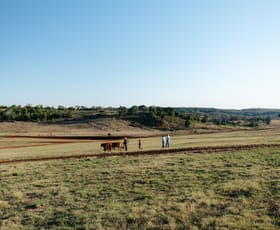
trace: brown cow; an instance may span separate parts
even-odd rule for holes
[[[111,151],[112,149],[112,143],[111,142],[107,142],[105,143],[101,143],[101,145],[99,146],[103,147],[104,151]]]
[[[119,141],[115,142],[112,142],[112,149],[114,149],[123,150],[124,149],[124,145],[123,141]]]

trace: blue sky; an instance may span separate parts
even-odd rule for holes
[[[0,0],[0,105],[19,105],[32,104],[73,106],[77,105],[94,106],[123,106],[142,105],[231,108],[280,108],[279,97],[280,75],[280,1],[274,0],[116,0]]]

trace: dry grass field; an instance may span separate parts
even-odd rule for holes
[[[259,147],[248,150],[236,150],[207,153],[184,152],[167,154],[102,158],[89,157],[76,159],[0,164],[0,229],[139,229],[276,229],[280,229],[280,147]],[[104,153],[100,148],[100,140],[77,140],[45,138],[7,137],[7,135],[18,135],[2,125],[0,141],[0,160],[37,158],[49,156],[59,156]],[[171,132],[171,149],[186,147],[201,147],[280,143],[280,127],[276,125],[268,129],[256,130],[214,131],[210,133],[195,133]],[[143,150],[155,150],[161,148],[161,133],[150,132],[137,130],[142,139]],[[26,126],[24,135],[31,134],[36,136],[38,126],[34,124],[34,127]],[[137,151],[137,137],[129,141],[129,152]],[[66,135],[68,127],[60,127],[59,131],[53,130],[52,135]],[[94,131],[89,133],[78,127],[74,134],[85,135],[97,135]],[[14,125],[14,131],[19,128],[14,124],[7,125]]]
[[[123,126],[123,131],[113,132],[109,130],[102,131],[88,127],[61,125],[41,125],[30,123],[22,123],[0,123],[1,128],[0,135],[0,160],[6,160],[62,156],[104,153],[99,144],[105,141],[99,140],[65,139],[62,137],[76,136],[80,137],[85,136],[106,136],[110,132],[112,136],[134,136],[129,141],[129,151],[138,151],[138,137],[141,137],[143,150],[156,150],[161,148],[161,134],[167,134],[167,132],[162,132],[151,130],[145,130],[129,128],[126,131]],[[171,136],[171,148],[197,147],[239,145],[262,144],[280,144],[280,129],[278,122],[274,121],[274,126],[268,129],[252,130],[219,130],[207,131],[206,133],[185,131],[173,132],[168,132]],[[63,138],[51,138],[60,136]],[[121,140],[119,137],[115,140]]]

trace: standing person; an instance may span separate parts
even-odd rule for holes
[[[169,133],[166,137],[166,147],[170,147],[170,138]]]
[[[162,148],[166,147],[165,146],[165,143],[166,139],[164,135],[162,135]]]
[[[139,139],[138,142],[138,149],[141,150],[142,149],[141,144],[141,139]]]
[[[123,143],[124,141],[125,151],[129,150],[128,149],[128,141],[127,137],[125,137]]]

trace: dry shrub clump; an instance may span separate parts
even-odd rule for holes
[[[13,193],[13,197],[18,201],[23,201],[23,197],[24,197],[23,193],[20,191],[16,191],[14,192]]]
[[[0,209],[8,209],[10,206],[8,202],[6,201],[0,200]]]

